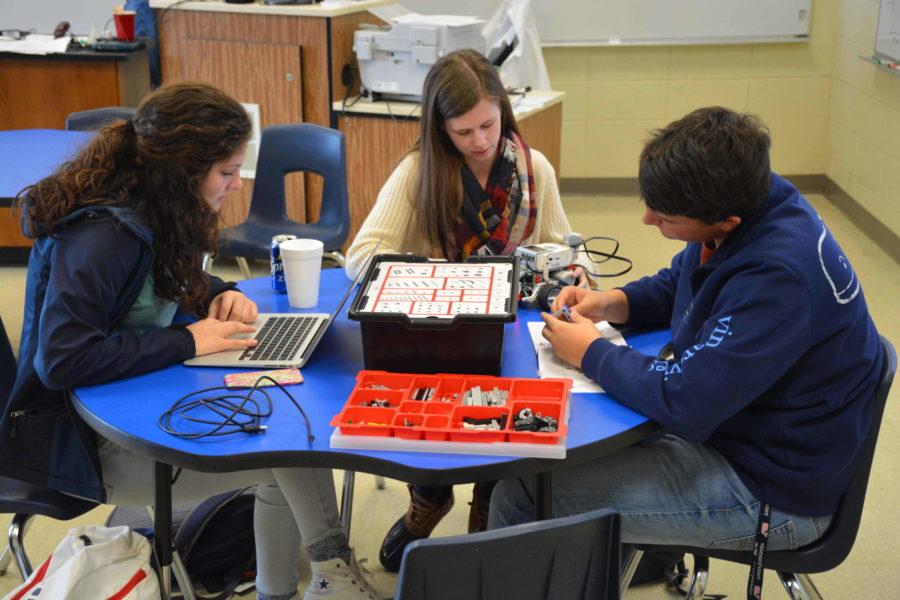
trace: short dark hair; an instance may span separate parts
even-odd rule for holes
[[[755,214],[768,193],[771,180],[769,153],[770,139],[767,128],[757,117],[716,106],[698,109],[661,129],[655,130],[640,155],[639,182],[641,195],[648,208],[663,214],[698,219],[709,225],[734,215],[745,219]]]

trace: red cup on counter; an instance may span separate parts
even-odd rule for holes
[[[133,41],[135,38],[135,12],[131,11],[125,11],[112,14],[116,30],[117,38],[122,41]]]

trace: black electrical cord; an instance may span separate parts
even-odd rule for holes
[[[169,10],[183,4],[190,0],[177,0],[177,1],[169,5],[164,8],[158,14],[157,19],[157,27],[161,24],[164,17],[165,17]]]
[[[606,236],[593,236],[582,241],[581,246],[582,249],[577,251],[586,255],[593,264],[598,265],[602,264],[611,260],[622,262],[628,264],[625,268],[619,272],[608,274],[588,272],[590,276],[601,278],[617,277],[628,273],[633,267],[633,262],[626,257],[618,255],[620,245],[619,241],[614,238]],[[604,240],[613,242],[614,246],[610,252],[606,252],[598,250],[588,249],[587,243],[598,240]],[[599,261],[594,256],[602,257]]]
[[[229,435],[236,433],[258,433],[266,430],[266,425],[261,424],[261,419],[272,415],[272,399],[267,391],[259,387],[263,381],[269,381],[280,389],[291,401],[304,418],[309,443],[315,440],[309,418],[300,404],[282,385],[270,377],[263,375],[258,378],[252,387],[244,394],[237,393],[232,388],[218,386],[192,392],[181,397],[159,417],[158,426],[164,431],[179,438],[191,440]],[[185,421],[208,426],[206,431],[180,431],[171,423],[174,416]],[[213,396],[195,397],[220,390],[228,392]]]
[[[358,94],[352,101],[348,102],[351,94],[353,86],[356,82],[357,75],[358,73],[356,68],[346,63],[343,68],[341,74],[341,78],[342,82],[345,86],[345,93],[342,102],[342,112],[346,112],[346,110],[356,104],[362,96],[362,93]]]

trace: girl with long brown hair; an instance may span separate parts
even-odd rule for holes
[[[473,50],[458,50],[440,59],[430,70],[423,85],[420,138],[395,169],[379,193],[378,199],[349,249],[346,266],[349,277],[355,277],[376,245],[379,253],[412,253],[455,260],[478,254],[511,255],[519,245],[561,241],[571,230],[561,203],[554,170],[542,153],[529,148],[519,131],[508,96],[496,70],[484,56]],[[451,487],[409,486],[411,501],[407,513],[387,532],[379,557],[386,570],[398,571],[405,546],[415,539],[426,537],[454,504]],[[469,521],[470,532],[486,528],[487,508],[493,483],[476,485]],[[579,267],[578,280],[584,286],[588,280],[585,270]]]
[[[219,211],[229,194],[241,188],[240,170],[252,126],[241,104],[210,85],[186,83],[161,87],[142,101],[131,120],[109,125],[57,172],[25,190],[19,196],[24,232],[35,240],[29,260],[25,313],[17,377],[0,426],[0,473],[92,500],[122,505],[152,505],[153,462],[92,433],[67,406],[67,390],[149,372],[199,355],[254,345],[254,340],[229,339],[238,332],[252,332],[258,308],[232,285],[202,272],[202,253],[215,251]],[[274,600],[298,596],[300,533],[312,563],[313,579],[305,595],[340,600],[370,600],[379,597],[360,572],[340,525],[331,470],[294,468],[221,473],[182,471],[172,489],[175,502],[196,501],[231,489],[256,485],[255,522],[258,598]],[[185,327],[171,326],[177,309],[200,317]]]

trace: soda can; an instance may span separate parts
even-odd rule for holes
[[[272,286],[275,292],[286,293],[286,287],[282,260],[280,250],[280,243],[289,240],[296,239],[296,236],[291,234],[279,234],[272,237],[270,250]]]

